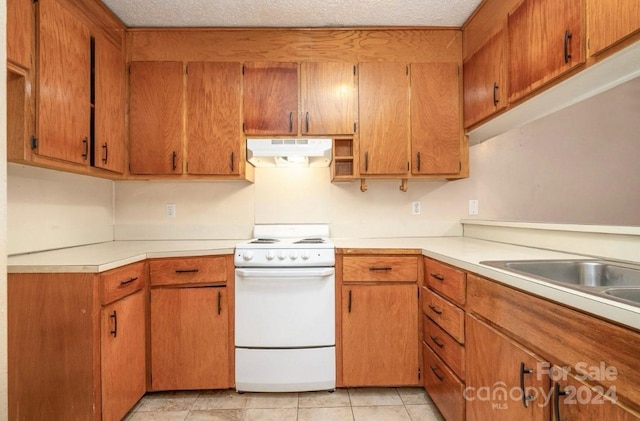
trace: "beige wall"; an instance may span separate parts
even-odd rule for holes
[[[6,224],[7,204],[6,193],[7,187],[6,156],[6,68],[3,64],[0,68],[0,129],[0,173],[0,420],[8,420],[7,393],[7,316],[6,312],[7,304],[6,288],[7,284],[6,275],[6,267],[7,245]],[[0,8],[0,63],[6,63],[6,1]]]

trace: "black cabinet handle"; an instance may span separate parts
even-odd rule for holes
[[[231,152],[230,157],[230,169],[232,173],[234,170],[234,163],[235,159],[234,152]]]
[[[430,276],[440,281],[444,281],[445,277],[443,275],[436,273],[430,273]]]
[[[428,307],[435,313],[439,315],[440,315],[444,312],[437,307],[433,305],[429,305]]]
[[[418,150],[417,155],[417,171],[419,172],[421,169],[421,154]]]
[[[524,381],[524,375],[533,373],[533,371],[534,370],[525,368],[525,363],[521,361],[520,368],[520,386],[522,394],[522,403],[525,408],[528,408],[528,402],[534,400],[535,396],[528,394],[530,395],[526,394],[525,390]]]
[[[105,141],[102,147],[104,152],[103,156],[102,161],[104,164],[107,164],[108,160],[108,145]]]
[[[566,31],[565,29],[564,40],[564,60],[565,64],[569,63],[569,59],[573,58],[572,57],[572,56],[569,52],[569,43],[572,38],[572,35],[568,28]]]
[[[365,172],[368,172],[368,152],[369,151],[365,152]]]
[[[177,168],[177,153],[174,151],[173,150],[172,157],[172,169],[174,172]]]
[[[493,90],[493,105],[496,106],[497,106],[499,102],[498,91],[499,89],[499,85],[496,83],[494,83]]]
[[[440,348],[444,348],[445,344],[439,341],[437,337],[435,336],[430,336],[430,339]]]
[[[305,133],[308,133],[309,131],[309,112],[306,112],[305,115]]]
[[[349,290],[348,295],[348,313],[351,313],[352,305],[352,292],[353,291]]]
[[[113,330],[110,331],[110,333],[114,338],[117,337],[117,314],[115,310],[110,314],[109,318],[113,319]]]
[[[290,112],[289,115],[289,131],[290,133],[293,132],[293,112]]]
[[[432,366],[430,366],[430,368],[437,378],[441,381],[445,380],[444,379],[444,376],[438,373],[438,367]]]
[[[192,269],[177,269],[176,268],[175,273],[181,274],[182,273],[196,273],[200,270],[196,268]]]
[[[220,291],[219,290],[217,297],[217,314],[220,315],[221,313],[221,301],[222,295]]]
[[[126,280],[121,281],[120,284],[122,286],[129,284],[137,280],[139,278],[137,277],[133,277]]]
[[[82,141],[84,147],[84,151],[82,154],[82,156],[83,160],[87,160],[89,152],[89,142],[87,137],[84,137]]]
[[[369,267],[369,270],[372,271],[391,271],[392,269],[392,267]]]
[[[560,390],[560,386],[558,382],[554,384],[553,403],[554,409],[555,421],[561,421],[560,415],[559,402],[559,397],[564,396],[568,393],[564,390]]]

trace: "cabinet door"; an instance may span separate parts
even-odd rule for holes
[[[355,98],[355,65],[349,63],[325,62],[323,63],[301,63],[301,72],[302,133],[317,135],[346,134],[353,134],[355,120],[354,116]]]
[[[466,324],[466,418],[470,420],[549,420],[549,406],[545,401],[549,388],[549,379],[540,369],[546,363],[531,352],[474,317],[467,315]]]
[[[590,55],[596,55],[615,43],[640,29],[640,2],[637,0],[587,0],[588,29],[589,49]]]
[[[246,134],[281,135],[297,134],[298,130],[298,63],[291,63],[255,62],[257,63],[245,63],[244,68],[244,130]]]
[[[226,288],[177,288],[155,289],[151,290],[151,365],[153,390],[180,390],[228,388],[231,384],[229,377],[228,326],[228,304]]]
[[[464,126],[467,128],[503,109],[507,106],[507,57],[506,57],[508,42],[506,28],[503,28],[486,42],[480,49],[463,64],[463,86]]]
[[[360,63],[359,68],[359,108],[360,130],[360,173],[364,175],[371,174],[406,174],[409,170],[409,164],[408,155],[409,151],[410,115],[409,109],[410,105],[408,65],[399,63]]]
[[[419,359],[418,354],[419,345],[418,336],[418,309],[416,284],[404,285],[347,285],[342,287],[342,337],[343,385],[348,386],[415,385],[419,383],[418,376]]]
[[[239,174],[240,151],[242,142],[241,119],[241,85],[242,79],[240,63],[193,62],[188,64],[187,89],[187,168],[189,174],[217,174],[222,175]]]
[[[94,166],[120,173],[124,172],[125,160],[125,143],[125,60],[123,52],[119,47],[113,44],[104,37],[98,36],[95,40],[95,130]]]
[[[585,61],[583,20],[584,16],[584,0],[526,0],[508,16],[509,51],[509,101],[513,102]]]
[[[181,62],[131,62],[130,67],[130,82],[129,149],[130,173],[135,174],[182,174],[183,100],[183,66]]]
[[[461,166],[460,153],[462,130],[460,107],[460,69],[457,63],[413,63],[411,67],[411,130],[412,174],[450,174],[459,173]]]
[[[600,386],[593,388],[559,367],[554,366],[551,375],[554,380],[550,396],[554,414],[553,420],[564,420],[568,421],[587,420],[628,421],[638,421],[640,417],[633,415],[614,403],[616,396],[615,385],[608,388]]]
[[[90,38],[89,29],[70,12],[54,0],[44,0],[39,2],[38,49],[38,135],[39,141],[38,154],[75,163],[88,163],[89,153],[90,107]]]
[[[101,313],[101,373],[102,395],[102,420],[121,420],[126,414],[144,394],[146,390],[145,341],[145,316],[144,293],[140,291],[102,308]]]
[[[6,34],[7,38],[7,59],[12,62],[28,69],[32,67],[32,38],[34,31],[34,19],[33,2],[30,0],[7,0],[6,7],[7,15],[7,30]]]

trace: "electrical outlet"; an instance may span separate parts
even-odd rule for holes
[[[176,205],[174,204],[167,204],[166,207],[166,216],[170,218],[175,218],[176,216]]]
[[[468,205],[469,209],[468,211],[469,215],[477,215],[479,211],[479,201],[477,200],[469,200],[469,201]]]
[[[412,214],[415,215],[420,215],[421,213],[421,202],[417,201],[413,202],[412,203]]]

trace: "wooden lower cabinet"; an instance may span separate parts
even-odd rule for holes
[[[419,384],[418,373],[419,364],[418,319],[418,309],[416,284],[377,285],[343,285],[342,290],[342,348],[343,386],[386,386],[415,385]]]
[[[472,316],[466,315],[466,365],[467,369],[466,378],[467,388],[465,392],[467,420],[549,420],[549,406],[543,401],[549,388],[549,378],[539,370],[546,362],[529,350]]]
[[[144,291],[140,291],[136,293],[103,307],[101,311],[101,357],[102,379],[102,420],[121,420],[126,414],[146,392],[145,378],[146,374],[145,357],[145,316]]]
[[[429,346],[423,344],[424,387],[446,420],[464,420],[465,412],[465,384],[460,381],[455,374],[435,353]]]
[[[232,383],[229,374],[229,342],[228,303],[226,287],[156,288],[151,290],[151,382],[152,390],[187,390],[229,388]]]

